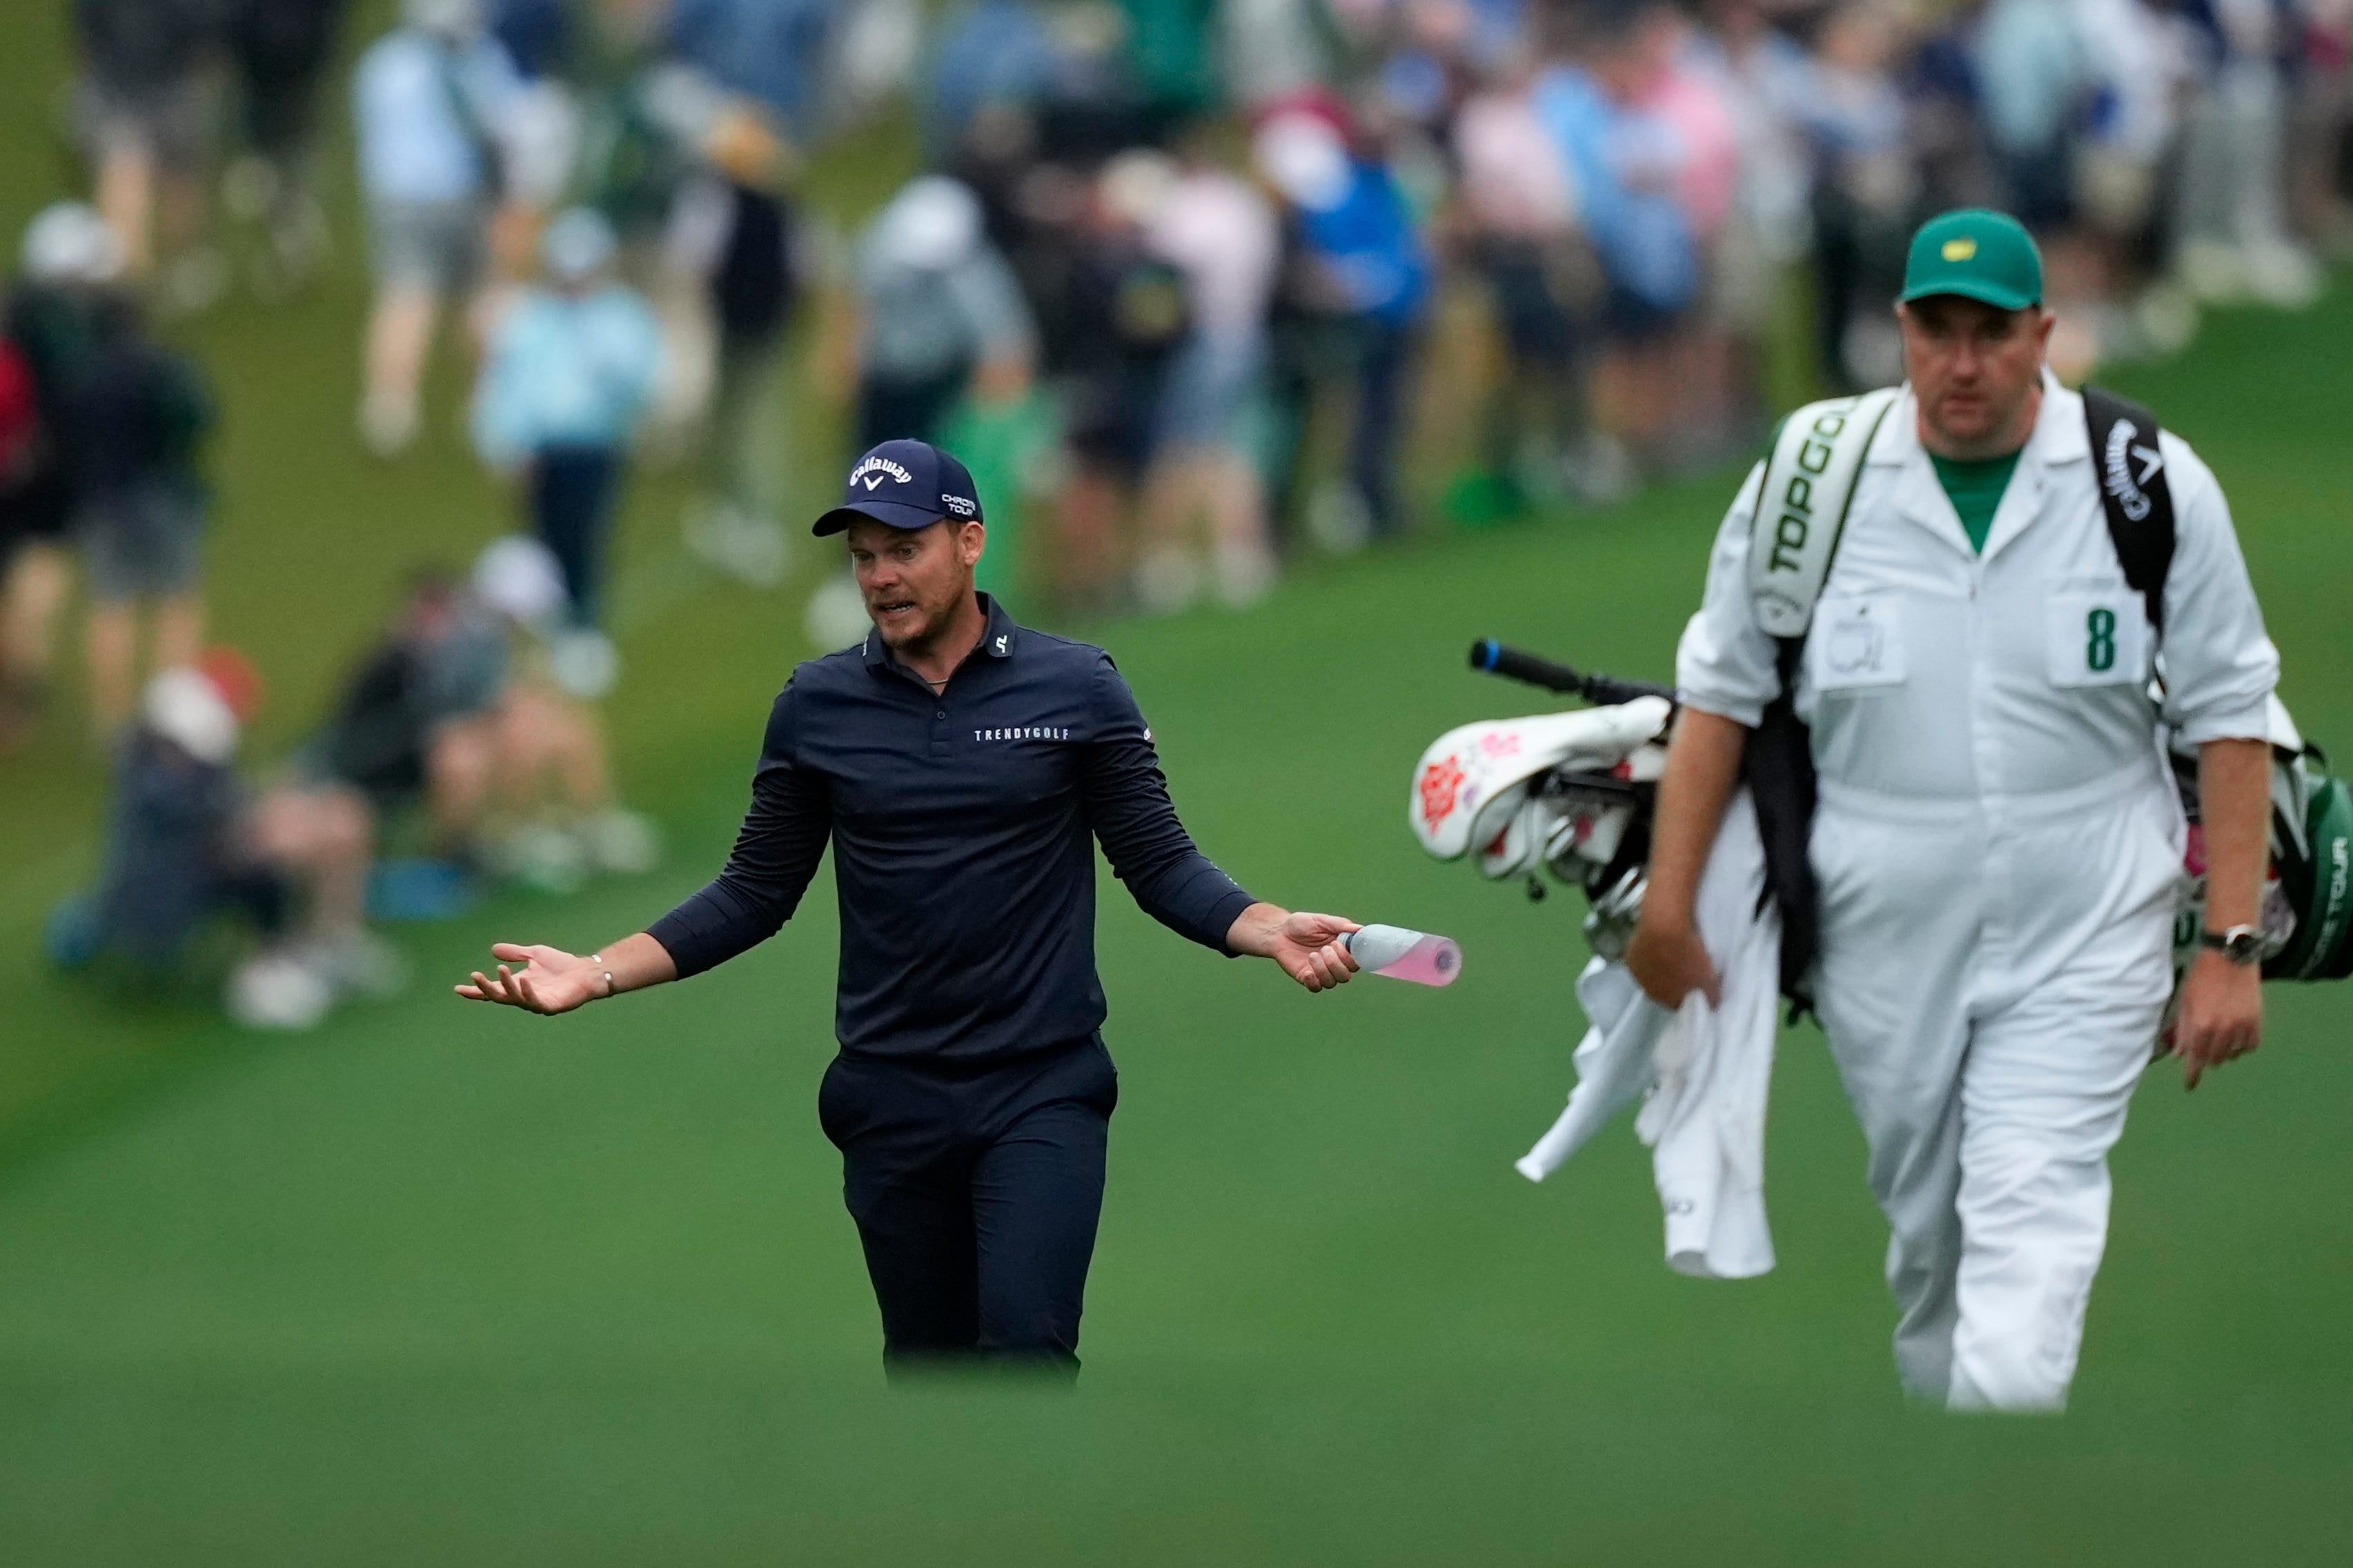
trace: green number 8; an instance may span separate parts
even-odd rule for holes
[[[2096,672],[2105,672],[2114,666],[2116,656],[2115,636],[2116,618],[2114,611],[2105,607],[2094,607],[2088,614],[2086,659],[2088,669]]]

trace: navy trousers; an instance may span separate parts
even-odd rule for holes
[[[622,453],[618,449],[594,446],[555,446],[541,449],[530,471],[530,503],[537,533],[559,563],[575,625],[589,626],[598,625],[607,542],[623,471]]]
[[[1117,1101],[1117,1074],[1099,1037],[1091,1037],[977,1068],[843,1054],[828,1068],[819,1093],[819,1122],[843,1155],[846,1206],[856,1222],[883,1325],[885,1367],[893,1373],[929,1363],[978,1360],[1025,1362],[1074,1374],[1085,1280],[1095,1238],[1104,1183],[1108,1122]]]

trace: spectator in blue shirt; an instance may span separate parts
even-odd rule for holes
[[[403,24],[367,49],[356,68],[353,100],[360,180],[373,234],[376,294],[367,338],[365,394],[359,417],[363,439],[378,456],[392,456],[413,441],[419,422],[418,388],[440,308],[475,284],[484,258],[487,227],[500,184],[499,140],[523,85],[502,45],[484,33],[478,0],[406,0]]]
[[[478,450],[493,468],[522,476],[534,530],[558,559],[576,621],[584,630],[596,625],[606,537],[621,485],[630,442],[649,405],[662,363],[660,329],[644,299],[609,276],[617,242],[607,220],[588,209],[572,209],[553,222],[542,245],[548,286],[528,289],[502,320],[492,339],[476,395],[471,427]]]
[[[976,0],[952,13],[940,35],[923,105],[926,142],[934,162],[952,166],[966,151],[965,142],[976,121],[990,112],[1029,112],[1053,94],[1063,72],[1063,51],[1034,0]]]
[[[1352,516],[1335,531],[1335,540],[1351,542],[1394,534],[1404,525],[1397,478],[1408,374],[1417,331],[1431,289],[1431,261],[1404,194],[1388,167],[1350,146],[1335,105],[1301,102],[1276,111],[1260,127],[1254,145],[1259,166],[1285,202],[1292,256],[1277,291],[1271,379],[1282,437],[1271,487],[1286,532],[1296,519],[1302,438],[1318,384],[1336,376],[1356,383],[1356,410],[1347,461]]]

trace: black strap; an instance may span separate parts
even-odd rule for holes
[[[2107,526],[2128,585],[2143,596],[2150,626],[2161,636],[2164,621],[2164,592],[2176,542],[2175,512],[2160,447],[2158,425],[2150,410],[2105,389],[2086,384],[2082,392],[2097,487]]]
[[[1742,757],[1742,778],[1750,790],[1764,853],[1765,875],[1759,907],[1777,906],[1782,921],[1779,969],[1779,992],[1790,1004],[1792,1020],[1813,1008],[1809,981],[1819,949],[1819,897],[1810,857],[1810,839],[1818,793],[1808,728],[1795,714],[1794,695],[1804,643],[1802,638],[1777,638],[1777,659],[1782,690],[1765,710],[1759,725],[1747,735]]]

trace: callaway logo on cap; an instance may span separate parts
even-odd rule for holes
[[[944,519],[958,521],[981,521],[981,508],[972,479],[965,465],[949,453],[920,440],[897,439],[880,444],[862,456],[849,473],[842,503],[818,519],[811,531],[820,537],[842,532],[862,517],[907,530],[922,529]]]

